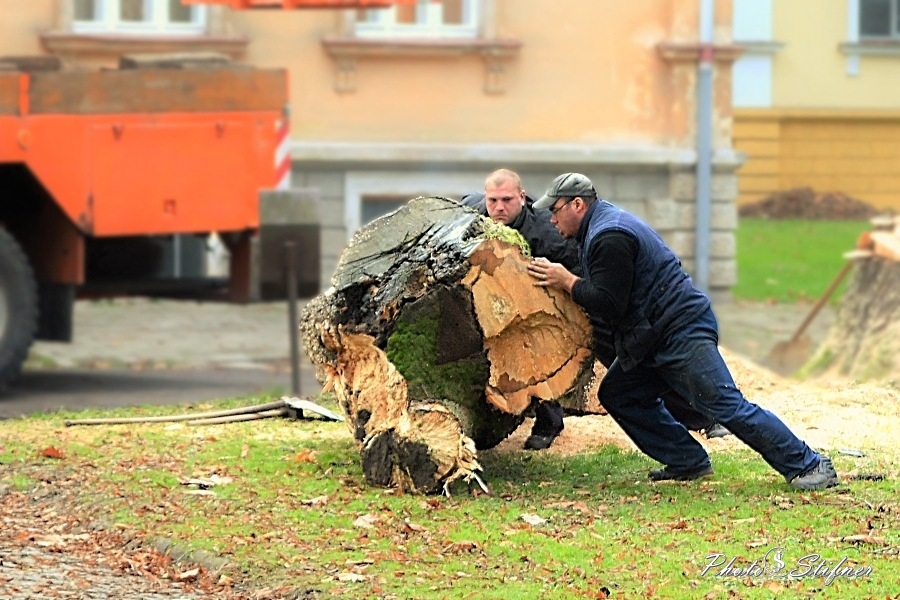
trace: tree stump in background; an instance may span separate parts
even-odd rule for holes
[[[833,372],[861,381],[878,380],[896,376],[900,369],[900,261],[879,256],[873,256],[858,262],[853,276],[842,298],[835,322],[809,362],[805,370],[813,374]]]
[[[442,198],[417,198],[359,230],[342,255],[328,292],[313,299],[304,309],[300,326],[306,351],[325,389],[334,391],[360,448],[363,470],[369,483],[425,493],[438,492],[457,479],[478,477],[477,450],[493,447],[518,427],[532,401],[558,399],[573,412],[598,412],[596,397],[590,399],[585,390],[593,378],[594,363],[590,350],[591,328],[583,311],[564,293],[536,286],[527,272],[527,245],[515,230],[498,225],[454,201]]]

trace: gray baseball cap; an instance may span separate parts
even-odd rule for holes
[[[565,173],[555,178],[546,192],[533,206],[539,209],[548,208],[554,204],[558,198],[565,197],[575,197],[592,198],[597,195],[593,185],[589,178],[582,174],[578,173]]]

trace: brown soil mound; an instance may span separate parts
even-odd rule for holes
[[[757,202],[740,206],[739,213],[741,217],[776,219],[839,220],[867,220],[881,213],[875,207],[840,192],[818,193],[808,186],[771,194]]]

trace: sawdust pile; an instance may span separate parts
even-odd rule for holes
[[[900,429],[900,389],[890,383],[864,384],[838,379],[801,383],[787,379],[741,356],[720,348],[738,385],[749,400],[777,414],[792,430],[816,449],[827,452],[850,448],[881,454],[888,453],[896,457],[900,455],[895,449],[897,433]],[[635,449],[633,444],[609,416],[566,417],[565,429],[548,452],[560,455],[569,455],[594,451],[603,445],[614,444],[624,448]],[[529,418],[518,430],[494,451],[520,451],[533,422]],[[711,452],[747,448],[733,436],[711,440],[696,436]]]

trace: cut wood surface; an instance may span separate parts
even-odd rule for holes
[[[586,316],[567,294],[535,285],[526,268],[529,258],[522,253],[523,240],[515,231],[496,224],[452,200],[441,198],[418,198],[359,230],[343,253],[332,281],[332,289],[312,300],[304,309],[300,326],[306,350],[326,390],[333,390],[360,445],[364,471],[370,483],[422,492],[439,492],[456,479],[474,477],[479,468],[475,451],[495,446],[519,426],[533,402],[559,399],[574,412],[597,410],[596,401],[588,403],[586,389],[595,375],[590,347],[591,329]]]
[[[900,262],[877,256],[856,260],[856,268],[844,294],[834,323],[804,370],[813,375],[834,374],[860,381],[875,381],[895,378],[900,368]]]

